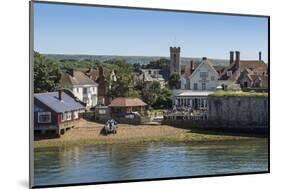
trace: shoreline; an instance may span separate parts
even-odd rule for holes
[[[59,147],[75,145],[100,144],[114,144],[131,143],[133,144],[151,142],[177,142],[181,143],[200,142],[226,141],[233,140],[249,140],[258,138],[262,137],[255,135],[243,134],[239,135],[232,133],[214,132],[216,131],[189,130],[181,128],[178,128],[166,125],[142,125],[136,126],[124,124],[119,124],[118,130],[117,134],[110,134],[106,136],[100,134],[100,131],[103,125],[95,122],[90,122],[83,120],[82,121],[77,128],[72,129],[65,134],[59,138],[54,138],[35,140],[33,143],[34,149],[38,149],[48,147]]]

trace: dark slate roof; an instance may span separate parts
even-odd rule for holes
[[[34,94],[34,98],[38,100],[53,110],[58,113],[75,110],[84,109],[85,107],[75,99],[66,94],[67,93],[62,92],[62,101],[59,100],[58,96],[58,92],[51,92],[47,93],[40,93]]]

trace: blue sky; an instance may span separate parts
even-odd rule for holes
[[[35,3],[34,10],[34,46],[35,50],[41,53],[72,54],[113,55],[127,55],[131,56],[135,55],[146,56],[169,56],[169,46],[181,46],[181,56],[186,57],[203,57],[229,59],[229,50],[239,50],[241,55],[241,59],[258,59],[258,51],[262,51],[263,55],[263,59],[267,61],[268,37],[268,27],[267,18],[259,17],[233,16],[189,13],[159,11],[149,10],[139,10],[93,7],[53,4]]]

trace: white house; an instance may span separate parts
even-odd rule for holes
[[[70,89],[77,98],[85,103],[86,103],[86,107],[89,108],[96,106],[98,101],[97,99],[98,89],[98,84],[96,83],[82,72],[71,69],[65,72],[62,79],[62,86],[66,88]]]
[[[202,61],[199,65],[191,74],[188,78],[187,82],[189,82],[189,84],[190,90],[209,91],[215,91],[217,86],[217,80],[218,82],[219,75],[210,62],[208,59],[204,57]]]
[[[207,96],[215,91],[218,83],[219,74],[214,68],[209,60],[204,57],[200,63],[196,63],[193,61],[190,62],[190,64],[186,64],[184,70],[184,74],[181,75],[181,89],[173,91],[173,104],[177,107],[190,107],[194,109],[206,109],[208,104],[207,100]]]

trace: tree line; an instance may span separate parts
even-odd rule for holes
[[[61,86],[61,81],[63,72],[68,69],[90,68],[96,68],[100,66],[115,70],[117,74],[117,81],[111,81],[111,89],[109,90],[110,96],[114,98],[119,97],[136,97],[141,99],[148,104],[151,108],[170,108],[172,104],[170,87],[171,89],[175,83],[168,81],[169,85],[162,87],[158,81],[154,81],[150,83],[145,85],[139,81],[135,72],[138,65],[134,64],[134,65],[128,63],[124,60],[120,59],[109,60],[103,62],[87,60],[80,61],[70,60],[65,60],[57,61],[49,59],[35,51],[34,56],[34,92],[36,93],[57,91]],[[148,64],[141,68],[169,69],[169,60],[165,59],[159,59]],[[179,78],[173,78],[175,80]]]

